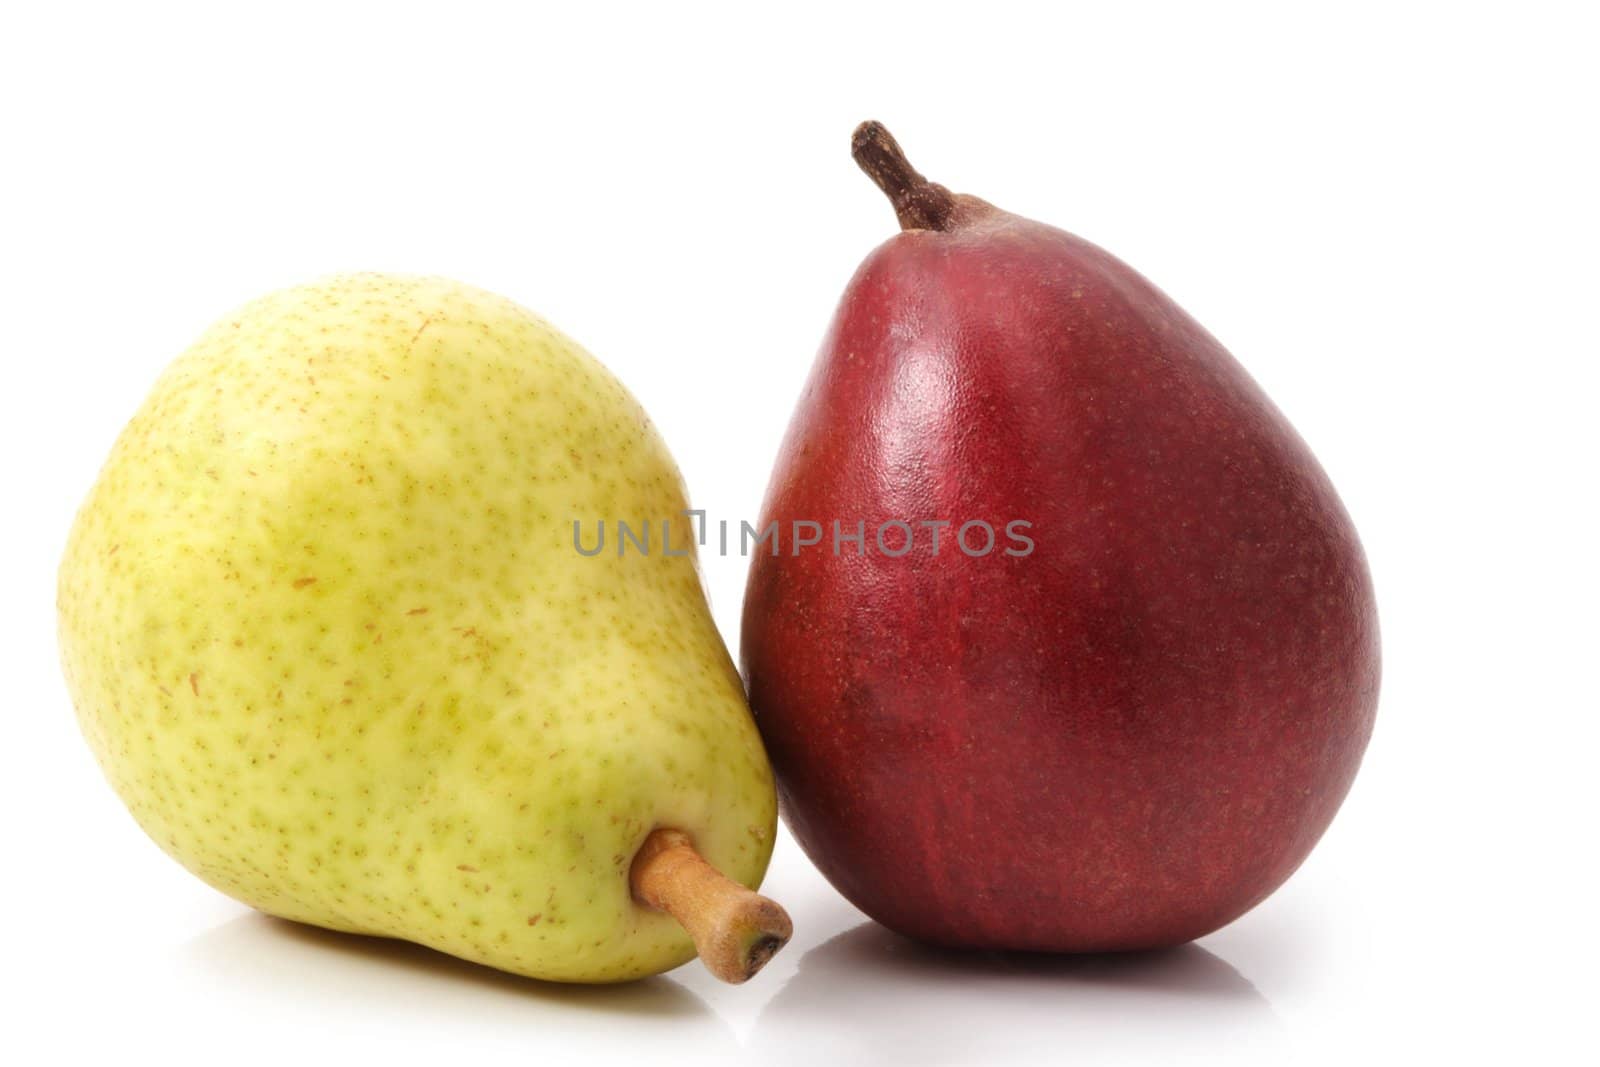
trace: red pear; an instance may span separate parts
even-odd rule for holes
[[[1054,951],[1135,950],[1186,942],[1233,920],[1271,893],[1304,861],[1348,791],[1372,729],[1380,676],[1377,620],[1368,569],[1351,520],[1310,450],[1249,375],[1212,336],[1137,272],[1090,242],[924,180],[879,124],[855,131],[854,158],[891,199],[902,229],[867,258],[846,290],[781,449],[760,522],[778,536],[756,546],[744,610],[742,656],[753,707],[777,772],[785,819],[809,857],[847,898],[884,925],[922,940],[951,946]]]

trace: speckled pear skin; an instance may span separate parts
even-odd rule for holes
[[[693,548],[682,478],[642,408],[596,360],[544,322],[506,299],[445,279],[350,275],[272,294],[218,323],[168,369],[121,436],[73,527],[59,576],[60,639],[65,674],[84,734],[116,791],[150,837],[206,882],[263,912],[338,930],[403,938],[510,972],[554,980],[603,983],[654,974],[691,959],[694,946],[674,920],[633,903],[627,880],[632,855],[654,826],[684,829],[711,864],[751,888],[760,883],[774,842],[775,787],[736,674],[707,608],[694,557],[660,552],[661,521],[671,521],[673,552]],[[588,548],[598,519],[652,522],[654,552],[581,556],[573,547],[573,519],[583,519]]]

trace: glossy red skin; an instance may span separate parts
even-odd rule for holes
[[[1379,682],[1378,630],[1370,578],[1353,525],[1312,453],[1239,364],[1192,319],[1132,269],[1091,244],[1052,228],[999,212],[958,232],[908,231],[869,256],[847,289],[784,442],[761,521],[784,523],[782,555],[755,554],[744,609],[742,659],[753,707],[777,773],[785,819],[808,855],[847,898],[883,925],[931,943],[966,947],[1058,951],[1134,950],[1183,943],[1224,925],[1269,895],[1304,859],[1345,797],[1371,732]],[[918,547],[898,561],[878,555],[869,531],[891,519],[1031,520],[1032,553],[968,558],[944,536],[936,558],[920,528]],[[834,555],[825,543],[791,555],[789,521],[867,521],[869,555]]]

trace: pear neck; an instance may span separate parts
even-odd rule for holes
[[[875,121],[867,121],[858,126],[852,137],[852,155],[858,165],[890,200],[902,230],[922,230],[949,231],[958,225],[966,213],[962,209],[961,198],[942,185],[929,181],[914,168],[894,138],[882,124]]]

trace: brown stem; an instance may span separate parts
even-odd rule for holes
[[[641,903],[669,914],[688,931],[705,966],[717,979],[736,984],[750,979],[791,938],[791,919],[780,905],[727,878],[700,857],[686,834],[672,829],[656,829],[649,835],[634,858],[630,877],[633,894]]]
[[[869,120],[857,127],[852,136],[852,156],[861,168],[889,198],[902,229],[950,230],[959,206],[957,197],[944,186],[930,182],[913,167],[894,138],[881,123]]]

